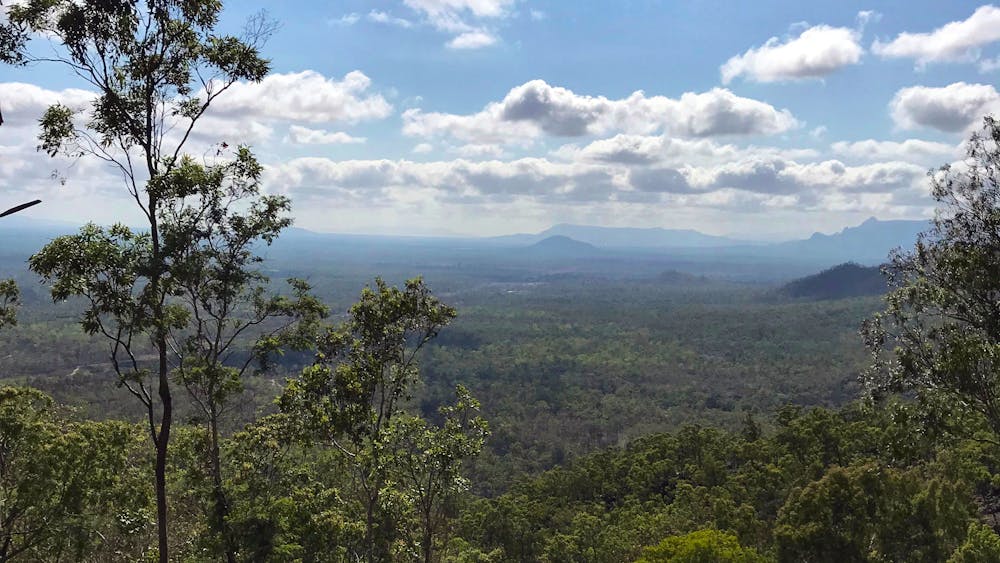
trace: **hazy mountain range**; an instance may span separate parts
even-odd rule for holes
[[[348,256],[364,259],[380,260],[405,255],[415,262],[475,257],[481,261],[531,259],[587,260],[595,258],[625,260],[671,257],[679,260],[727,263],[743,261],[793,262],[824,267],[850,261],[865,265],[872,265],[884,262],[889,251],[896,247],[911,248],[918,234],[930,227],[927,221],[883,221],[872,218],[832,234],[817,233],[806,239],[772,243],[753,242],[706,234],[693,230],[650,228],[620,228],[559,224],[536,234],[518,234],[496,237],[403,237],[320,233],[298,228],[288,229],[267,253],[272,257]],[[76,230],[73,225],[13,216],[0,219],[0,257],[29,256],[52,238]]]
[[[562,237],[589,244],[599,249],[667,252],[680,255],[709,255],[720,258],[742,256],[784,258],[833,263],[853,261],[865,264],[877,264],[885,261],[887,255],[893,248],[911,248],[919,233],[929,228],[930,222],[919,220],[896,220],[886,221],[870,218],[857,226],[845,228],[839,232],[831,234],[817,233],[806,239],[772,243],[753,242],[706,234],[691,230],[619,228],[559,224],[537,234],[522,234],[494,237],[489,241],[499,244],[515,246],[528,246],[553,237]]]
[[[550,237],[557,236],[565,237],[600,247],[635,248],[693,248],[720,247],[749,244],[748,242],[719,236],[709,235],[694,230],[684,229],[640,228],[623,228],[558,224],[537,234],[516,234],[491,238],[493,242],[515,245],[530,245]]]

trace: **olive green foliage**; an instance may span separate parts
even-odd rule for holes
[[[976,442],[955,443],[937,437],[932,428],[924,428],[915,406],[895,402],[885,409],[871,409],[859,405],[840,410],[785,408],[774,415],[774,430],[758,435],[752,432],[726,432],[698,426],[636,440],[625,448],[585,456],[533,479],[523,480],[499,497],[476,501],[463,512],[458,534],[482,553],[499,550],[503,561],[573,561],[604,562],[631,561],[643,556],[643,546],[656,546],[671,537],[659,553],[671,553],[682,544],[698,554],[698,545],[726,550],[733,546],[721,536],[731,535],[747,556],[782,561],[943,561],[966,540],[967,528],[978,517],[977,495],[989,494],[1000,457],[992,446]],[[713,529],[683,541],[676,537]]]
[[[15,325],[17,320],[16,313],[16,307],[20,293],[15,281],[9,280],[0,280],[0,328],[7,326]]]
[[[913,250],[894,253],[885,269],[892,287],[885,311],[868,320],[863,331],[874,358],[866,379],[867,393],[878,398],[890,393],[914,391],[930,406],[943,406],[945,413],[963,408],[984,416],[995,437],[1000,435],[1000,315],[997,305],[1000,293],[1000,190],[997,180],[1000,169],[1000,123],[987,116],[983,130],[972,136],[967,146],[968,156],[962,169],[945,166],[932,175],[932,194],[939,206],[931,229],[921,237]]]
[[[699,530],[685,535],[668,538],[656,546],[646,548],[637,563],[763,563],[768,561],[754,550],[742,547],[735,536],[714,530]]]
[[[988,563],[1000,560],[1000,538],[994,530],[984,524],[972,523],[969,528],[966,542],[961,545],[948,560],[948,563]]]
[[[951,553],[956,538],[961,538],[975,512],[966,484],[932,475],[918,468],[902,471],[873,464],[865,464],[845,468],[833,467],[819,480],[791,493],[777,519],[775,533],[780,559],[784,561],[943,561]]]
[[[70,422],[59,414],[51,399],[38,391],[27,388],[1,387],[0,392],[0,522],[0,561],[109,560],[136,560],[143,557],[154,523],[148,486],[147,461],[141,454],[141,435],[138,427],[118,422]]]
[[[257,279],[244,271],[252,259],[248,248],[257,241],[268,243],[289,221],[281,217],[289,205],[284,198],[258,195],[261,168],[247,149],[241,147],[231,156],[218,151],[219,162],[199,163],[184,154],[196,124],[220,94],[240,80],[260,81],[270,68],[257,49],[269,31],[263,19],[256,20],[243,37],[216,34],[222,4],[216,0],[153,0],[146,2],[112,2],[92,0],[30,0],[10,7],[0,30],[1,61],[16,65],[54,61],[62,63],[97,93],[89,108],[50,107],[41,118],[40,149],[48,153],[99,159],[120,172],[125,185],[148,224],[138,233],[121,226],[104,229],[90,225],[76,235],[55,240],[32,259],[32,269],[53,283],[53,299],[81,296],[88,302],[81,320],[84,330],[107,339],[118,381],[143,405],[157,458],[154,466],[160,561],[168,561],[166,474],[173,414],[172,374],[178,369],[184,382],[214,403],[236,388],[232,372],[220,368],[225,340],[192,350],[186,334],[204,330],[198,310],[183,301],[199,302],[204,313],[214,317],[218,302],[234,303]],[[214,323],[238,333],[224,309]],[[33,51],[36,37],[53,43],[37,55]],[[241,215],[228,211],[249,200],[249,210]],[[200,273],[222,277],[193,282],[191,276]],[[225,504],[220,495],[216,502],[222,514]],[[216,409],[208,403],[211,419]]]
[[[364,531],[361,542],[349,552],[367,561],[386,561],[419,556],[423,561],[432,562],[437,538],[445,523],[449,502],[467,487],[460,473],[462,461],[479,453],[487,433],[486,422],[475,413],[480,406],[464,387],[458,387],[456,402],[439,410],[440,427],[403,411],[420,376],[415,357],[455,316],[455,310],[436,299],[421,279],[408,280],[401,290],[377,278],[374,287],[366,287],[344,323],[329,328],[318,338],[315,364],[304,369],[299,379],[290,380],[278,402],[283,414],[298,422],[302,443],[330,445],[349,472],[351,478],[342,484],[346,502],[357,504]]]

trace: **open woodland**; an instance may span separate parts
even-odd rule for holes
[[[261,81],[270,71],[264,48],[272,24],[255,18],[240,37],[216,32],[221,4],[207,0],[120,2],[32,0],[12,6],[0,28],[0,60],[12,66],[64,64],[98,94],[86,111],[55,104],[40,119],[39,149],[52,155],[103,160],[119,172],[146,225],[0,225],[8,244],[0,257],[0,373],[0,561],[688,562],[1000,561],[1000,260],[1000,125],[989,116],[967,143],[967,168],[944,168],[927,180],[940,212],[917,241],[884,257],[882,286],[873,288],[871,267],[824,263],[830,255],[738,246],[722,250],[604,249],[560,235],[533,242],[325,236],[291,228],[295,201],[269,192],[252,148],[219,143],[209,157],[188,155],[190,135],[213,102],[235,83]],[[54,55],[32,49],[41,40],[54,42]],[[842,239],[813,238],[829,248]]]

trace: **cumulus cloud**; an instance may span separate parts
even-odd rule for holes
[[[685,175],[677,169],[669,168],[641,168],[630,171],[629,180],[632,187],[641,192],[690,193],[692,188]]]
[[[923,180],[926,170],[922,167],[904,162],[883,162],[851,167],[837,160],[808,163],[803,163],[775,158],[770,159],[756,158],[709,168],[691,171],[689,175],[693,185],[713,189],[732,188],[756,193],[795,194],[801,195],[815,190],[849,192],[887,193],[910,186]]]
[[[727,84],[740,75],[757,82],[772,82],[823,77],[843,67],[859,63],[865,50],[859,44],[860,34],[854,29],[819,25],[803,30],[800,35],[783,42],[778,37],[773,37],[759,47],[751,48],[741,55],[730,58],[720,69],[723,83]]]
[[[502,146],[493,144],[469,144],[450,148],[449,152],[459,155],[466,158],[499,158],[504,156],[505,152]]]
[[[290,122],[313,123],[352,123],[383,118],[392,113],[392,107],[381,94],[369,92],[371,80],[359,71],[350,72],[340,80],[329,79],[312,70],[296,73],[267,75],[260,83],[236,83],[218,99],[202,118],[189,139],[196,145],[189,148],[196,153],[222,141],[230,143],[261,143],[271,138],[275,127]],[[0,98],[5,120],[4,129],[34,126],[46,108],[57,102],[78,110],[88,110],[96,94],[90,91],[78,89],[52,90],[29,84],[17,83],[0,83]],[[297,143],[356,143],[364,140],[344,133],[330,133],[294,125],[287,139]],[[168,123],[166,134],[169,142],[178,142],[185,129],[184,123]]]
[[[218,99],[212,110],[213,114],[242,119],[251,118],[299,121],[313,123],[345,122],[350,123],[384,118],[391,114],[392,107],[381,94],[367,92],[372,84],[370,78],[360,71],[349,72],[340,80],[328,78],[315,71],[308,70],[303,72],[267,75],[260,83],[237,83]]]
[[[898,91],[890,104],[892,117],[899,128],[912,129],[920,127],[930,127],[946,132],[960,132],[975,124],[986,114],[996,110],[1000,101],[1000,95],[992,85],[957,82],[944,87],[934,87],[918,86],[904,88]]]
[[[288,139],[292,142],[298,144],[358,144],[365,143],[366,139],[362,137],[355,137],[343,132],[330,132],[325,130],[313,129],[296,125],[290,125],[288,132]]]
[[[52,105],[59,103],[76,110],[81,110],[89,108],[96,95],[92,92],[80,89],[49,90],[32,84],[14,82],[0,83],[0,100],[3,104],[4,127],[14,127],[35,126],[46,109]]]
[[[617,131],[646,135],[660,130],[689,138],[734,135],[766,135],[780,133],[798,126],[798,121],[786,110],[779,110],[764,102],[735,95],[729,90],[717,88],[703,93],[685,93],[678,100],[662,96],[649,97],[639,90],[626,98],[614,100],[601,96],[579,95],[565,88],[552,86],[541,80],[533,80],[511,90],[501,101],[488,104],[482,111],[468,115],[425,112],[417,108],[403,112],[404,134],[421,137],[451,137],[465,142],[481,144],[528,143],[542,136],[573,137],[602,134]]]
[[[832,144],[831,148],[834,153],[858,160],[874,161],[883,160],[896,160],[923,163],[942,163],[960,156],[962,146],[917,139],[908,139],[901,142],[868,139],[854,142],[841,141]]]
[[[497,39],[494,35],[482,30],[475,30],[460,34],[445,44],[452,49],[476,49],[486,47],[496,43]]]
[[[753,146],[741,147],[731,144],[721,144],[709,139],[689,139],[675,138],[663,135],[653,136],[619,134],[609,138],[596,140],[581,148],[575,145],[566,145],[554,151],[553,155],[564,160],[575,160],[626,165],[649,165],[653,164],[674,166],[695,165],[711,165],[720,162],[760,157],[776,157],[792,159],[812,159],[818,156],[817,151],[810,149],[783,149]]]
[[[628,166],[578,161],[559,162],[541,158],[523,158],[509,161],[491,160],[476,162],[463,159],[422,163],[405,160],[369,160],[335,161],[323,158],[301,158],[267,168],[267,185],[294,198],[363,200],[367,198],[388,205],[403,193],[416,193],[438,203],[480,205],[526,201],[544,204],[570,203],[600,205],[616,202],[663,202],[680,197],[692,205],[708,202],[744,201],[749,197],[761,204],[784,206],[821,205],[830,198],[848,199],[913,190],[925,181],[925,168],[911,163],[892,161],[851,166],[837,160],[803,162],[762,154],[730,162],[701,166],[679,165]]]
[[[903,32],[889,42],[875,41],[872,46],[872,51],[885,58],[913,58],[919,67],[931,62],[968,62],[979,60],[981,47],[1000,40],[1000,8],[990,5],[984,5],[979,8],[967,19],[948,23],[933,31],[924,33]]]
[[[274,190],[303,197],[320,198],[340,197],[385,199],[401,191],[422,190],[432,198],[453,202],[476,203],[507,201],[519,197],[530,197],[545,201],[606,201],[622,180],[623,172],[608,168],[565,163],[554,163],[544,159],[526,158],[506,162],[494,160],[475,162],[462,159],[450,161],[421,163],[409,161],[373,160],[335,161],[323,158],[299,158],[267,169],[268,184]]]

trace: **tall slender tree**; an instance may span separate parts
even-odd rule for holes
[[[149,431],[156,453],[154,472],[160,561],[169,561],[169,549],[166,471],[175,402],[170,376],[177,365],[171,358],[171,334],[188,329],[192,314],[180,299],[182,291],[173,270],[185,251],[206,241],[201,233],[182,230],[171,224],[173,211],[210,196],[219,174],[225,177],[229,205],[245,197],[255,198],[268,213],[279,214],[288,209],[286,200],[258,195],[241,187],[255,184],[259,168],[249,151],[241,149],[224,164],[198,164],[184,154],[198,123],[221,94],[240,80],[259,81],[268,73],[269,63],[258,53],[271,28],[263,17],[254,19],[241,37],[215,33],[222,7],[218,0],[29,0],[8,8],[8,21],[0,25],[0,60],[11,64],[54,63],[70,71],[96,92],[89,109],[52,105],[41,119],[40,149],[50,153],[100,159],[118,171],[146,226],[135,231],[120,225],[108,229],[89,225],[76,235],[55,240],[31,260],[31,267],[51,281],[54,299],[83,296],[88,304],[81,323],[86,331],[103,335],[109,341],[111,358],[119,382],[146,407]],[[270,241],[270,230],[266,228],[251,235],[254,240]],[[32,49],[47,41],[55,43],[54,48]]]
[[[348,319],[339,326],[330,327],[317,341],[316,363],[304,369],[299,379],[290,380],[278,403],[281,410],[295,420],[307,441],[332,446],[344,456],[353,473],[353,482],[363,513],[365,536],[355,557],[373,563],[393,560],[395,544],[403,539],[406,532],[399,499],[388,500],[388,496],[404,494],[395,478],[400,465],[398,457],[408,441],[427,447],[438,437],[417,419],[405,424],[404,405],[419,377],[416,359],[419,352],[456,314],[454,309],[440,302],[419,278],[407,281],[403,289],[390,286],[378,278],[374,286],[364,289],[359,300],[350,310]],[[471,397],[463,396],[464,403],[454,411],[454,420],[448,430],[454,430],[455,440],[441,454],[449,460],[434,468],[433,477],[454,480],[457,462],[451,458],[479,453],[475,447],[467,448],[458,421],[474,408]],[[443,493],[436,491],[428,501],[432,513]],[[416,471],[413,479],[422,485],[423,473]],[[481,435],[485,430],[477,420],[476,431]]]

